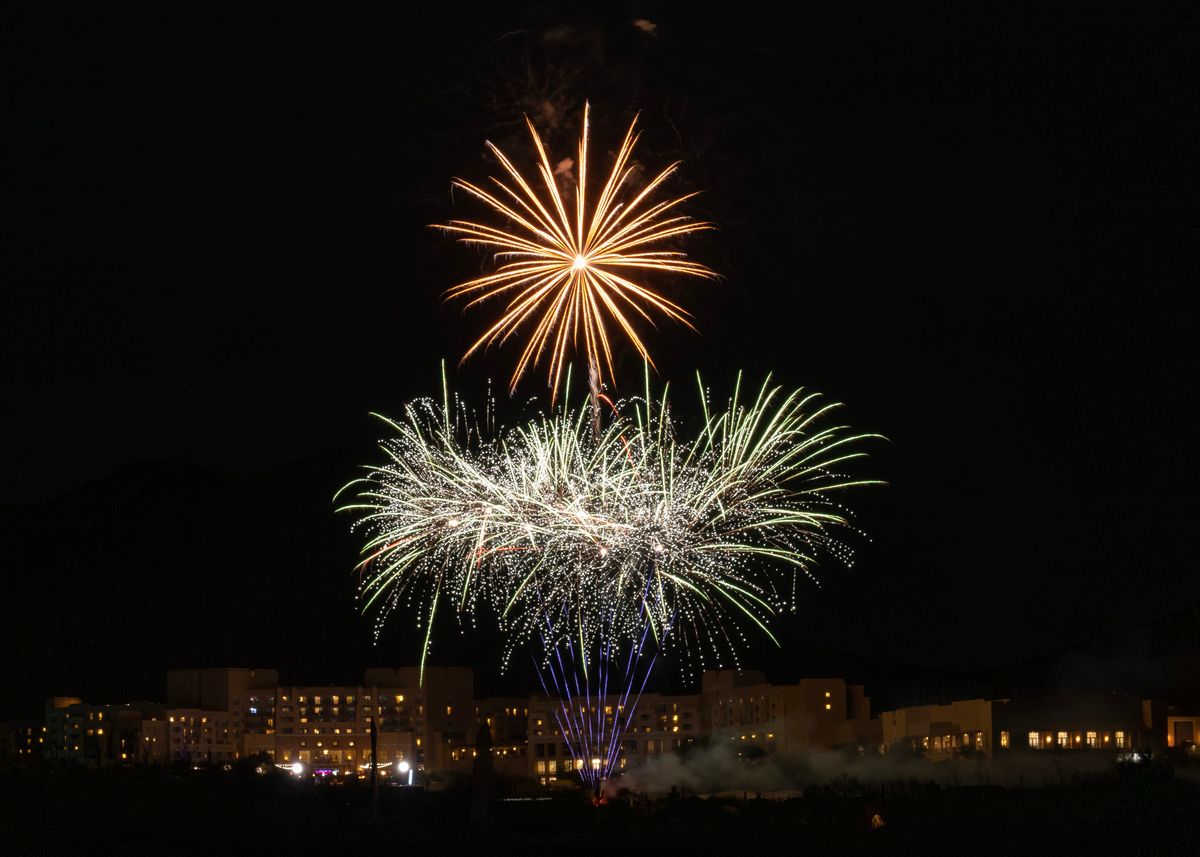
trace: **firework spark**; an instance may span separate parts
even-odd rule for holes
[[[682,252],[662,248],[665,242],[713,226],[675,212],[692,194],[652,203],[653,195],[680,165],[674,162],[642,187],[632,186],[636,168],[629,163],[638,138],[634,118],[597,197],[589,199],[588,109],[585,105],[579,148],[573,213],[560,190],[546,148],[531,121],[526,120],[538,157],[539,180],[529,181],[495,144],[486,143],[508,176],[507,182],[493,177],[494,192],[458,178],[453,184],[487,204],[508,222],[502,227],[455,219],[440,227],[466,242],[494,249],[495,272],[460,284],[447,291],[447,299],[467,298],[467,308],[495,298],[507,301],[499,317],[467,351],[464,360],[478,349],[505,342],[522,329],[531,328],[511,378],[510,390],[514,390],[521,376],[549,353],[548,382],[556,395],[569,352],[582,337],[585,356],[598,381],[612,376],[612,343],[608,326],[614,323],[649,364],[653,361],[634,324],[638,321],[654,324],[653,312],[692,327],[685,309],[642,282],[644,275],[659,273],[711,278],[716,275],[702,264],[687,260]]]
[[[396,435],[380,443],[388,461],[342,489],[357,494],[342,510],[356,515],[355,529],[364,534],[361,593],[364,609],[377,608],[380,626],[397,606],[416,609],[425,633],[425,660],[437,611],[447,607],[471,623],[483,607],[497,618],[509,641],[505,663],[516,645],[533,641],[549,654],[569,641],[586,677],[594,651],[628,652],[649,634],[659,647],[669,643],[688,663],[736,658],[749,626],[767,633],[771,616],[794,605],[797,575],[812,577],[818,561],[830,555],[849,562],[851,553],[837,535],[850,524],[835,497],[840,491],[871,482],[843,475],[843,465],[866,454],[858,446],[873,435],[857,434],[827,420],[838,406],[802,389],[789,393],[767,380],[748,400],[738,386],[724,408],[713,411],[701,387],[702,425],[694,440],[679,440],[666,392],[651,400],[647,370],[647,396],[615,403],[609,427],[595,430],[588,405],[572,405],[567,396],[556,410],[489,438],[444,397],[440,407],[427,399],[409,405],[402,420],[388,421]]]

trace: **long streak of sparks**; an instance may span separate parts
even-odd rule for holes
[[[548,382],[556,396],[570,351],[582,341],[587,362],[601,379],[613,376],[612,335],[608,326],[615,324],[646,362],[654,362],[635,325],[654,322],[654,312],[692,327],[687,310],[643,282],[648,274],[671,274],[705,278],[716,276],[710,269],[663,245],[672,240],[713,226],[676,212],[694,193],[654,203],[655,193],[679,166],[676,161],[640,187],[631,157],[639,137],[632,122],[598,195],[589,196],[588,109],[585,105],[578,155],[573,207],[563,197],[545,145],[532,123],[526,120],[537,154],[537,179],[529,180],[497,146],[486,143],[508,177],[504,180],[493,177],[491,190],[459,178],[453,184],[481,201],[506,220],[503,227],[456,219],[440,227],[464,241],[494,250],[495,271],[449,289],[447,299],[467,298],[466,308],[497,299],[505,302],[499,316],[465,353],[463,359],[482,348],[505,343],[520,331],[528,330],[509,388],[514,391],[520,378],[548,353]]]

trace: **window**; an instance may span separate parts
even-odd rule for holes
[[[1057,734],[1057,746],[1061,748],[1065,748],[1069,746],[1069,736],[1067,732],[1063,731],[1059,731]]]
[[[1030,748],[1039,749],[1041,748],[1040,734],[1035,731],[1028,732],[1028,741]]]
[[[1010,733],[1007,731],[1000,731],[1000,747],[1005,749],[1009,748],[1010,737]]]
[[[1123,731],[1115,731],[1115,743],[1118,748],[1127,748],[1128,745],[1126,733]]]
[[[1088,731],[1086,734],[1086,743],[1089,748],[1095,748],[1099,746],[1098,741],[1098,734],[1094,731]]]
[[[827,710],[831,710],[831,703],[825,703],[824,707],[826,711]]]
[[[541,774],[545,774],[546,765],[545,761],[537,761],[535,764],[535,769],[536,773]]]

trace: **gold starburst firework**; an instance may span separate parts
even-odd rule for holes
[[[481,348],[504,343],[529,324],[534,326],[511,376],[510,391],[515,391],[519,378],[549,351],[549,385],[556,396],[569,349],[582,338],[594,385],[613,373],[608,323],[615,322],[646,362],[654,363],[632,320],[636,316],[654,326],[653,310],[693,328],[687,310],[641,282],[639,274],[664,273],[714,279],[716,274],[702,264],[687,260],[683,252],[653,248],[671,239],[714,226],[672,212],[695,193],[651,204],[650,197],[680,165],[675,161],[641,189],[626,187],[636,168],[628,164],[639,135],[635,133],[636,117],[630,125],[601,192],[590,208],[588,197],[588,108],[586,104],[578,152],[578,176],[573,217],[559,190],[547,151],[534,125],[525,118],[537,152],[543,197],[494,143],[486,143],[511,179],[511,184],[492,176],[496,194],[459,178],[452,183],[482,201],[508,220],[507,229],[459,219],[440,226],[467,243],[495,248],[496,271],[447,290],[446,299],[468,297],[467,308],[498,297],[508,299],[499,319],[464,353],[463,360]]]

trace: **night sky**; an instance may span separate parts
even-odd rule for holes
[[[593,145],[610,149],[641,110],[643,164],[685,163],[671,189],[703,191],[690,212],[720,225],[687,249],[723,275],[716,284],[678,283],[672,293],[696,312],[699,335],[664,326],[653,347],[663,377],[687,386],[697,368],[720,390],[738,368],[817,388],[844,402],[853,425],[887,435],[867,468],[891,484],[857,499],[858,522],[869,534],[852,572],[831,565],[787,630],[786,658],[814,645],[933,667],[972,668],[1000,664],[1120,629],[1194,601],[1197,456],[1196,136],[1193,59],[1196,15],[1117,9],[884,12],[872,4],[780,17],[739,5],[701,16],[666,4],[610,3],[599,16],[546,4],[503,4],[478,17],[448,3],[443,18],[310,12],[295,5],[125,10],[37,3],[9,15],[3,31],[4,403],[0,489],[19,621],[16,651],[36,649],[38,667],[7,661],[22,690],[12,707],[51,690],[138,695],[169,666],[232,662],[308,669],[350,682],[361,662],[412,663],[416,648],[369,649],[367,623],[352,612],[354,546],[329,499],[354,463],[374,460],[372,410],[395,413],[412,397],[436,392],[439,359],[453,366],[484,320],[439,301],[442,290],[480,270],[484,260],[426,225],[480,212],[448,184],[490,175],[485,138],[526,160],[520,114],[531,114],[560,158],[571,154],[584,98],[593,104]],[[151,470],[165,460],[177,475],[170,503],[188,509],[191,479],[238,496],[223,512],[238,524],[173,539]],[[500,350],[455,370],[454,385],[478,401],[488,376],[503,381],[516,355]],[[81,648],[137,661],[123,670],[63,667]],[[217,592],[183,588],[179,568],[220,568]],[[312,501],[295,521],[282,520],[281,494]],[[106,541],[81,534],[120,519],[122,534]],[[632,383],[641,367],[626,348],[617,371]],[[273,555],[303,556],[309,539],[320,562],[273,562]],[[208,633],[204,645],[163,638]],[[61,510],[96,509],[67,524]],[[543,391],[531,378],[521,398]]]

